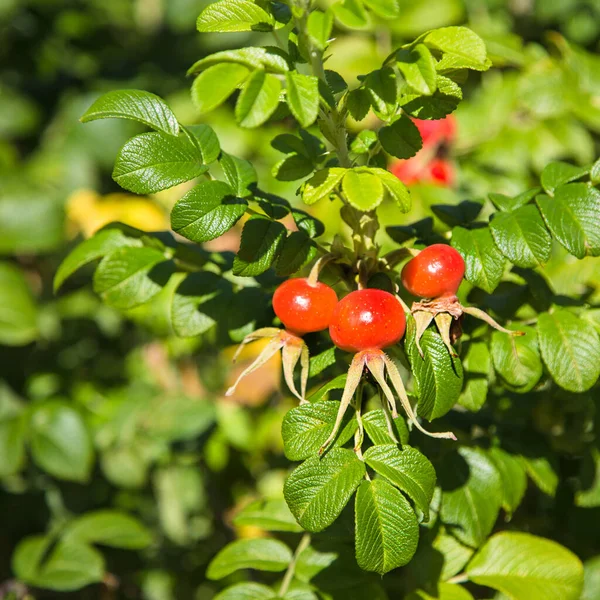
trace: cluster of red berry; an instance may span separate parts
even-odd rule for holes
[[[456,134],[456,119],[450,115],[443,119],[437,120],[426,120],[412,119],[419,130],[423,143],[423,147],[416,155],[409,159],[396,161],[390,165],[389,170],[408,186],[415,183],[429,183],[449,187],[455,183],[455,170],[453,164],[446,158],[448,148],[454,141]]]

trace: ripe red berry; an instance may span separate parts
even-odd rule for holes
[[[377,289],[364,289],[352,292],[342,299],[335,308],[329,329],[331,338],[336,346],[343,350],[350,352],[359,352],[364,350],[381,349],[395,344],[401,339],[405,332],[406,322],[404,311],[398,299],[388,292]]]
[[[335,307],[337,303],[337,295],[331,287],[319,282],[312,284],[305,278],[294,278],[286,281],[277,288],[273,297],[273,306],[275,313],[288,331],[301,335],[326,329],[329,325]]]
[[[426,248],[408,262],[404,267],[401,275],[402,283],[408,292],[415,296],[422,298],[436,298],[447,295],[455,295],[463,278],[465,270],[465,264],[461,255],[453,247],[443,244],[435,244]]]

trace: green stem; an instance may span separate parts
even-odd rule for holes
[[[278,596],[282,597],[286,594],[293,579],[298,558],[303,551],[310,545],[311,537],[309,533],[305,533],[302,537],[297,547],[293,557],[287,569],[281,584],[278,594]]]

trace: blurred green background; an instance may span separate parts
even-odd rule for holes
[[[193,0],[0,0],[0,592],[25,593],[12,579],[10,556],[25,537],[59,529],[74,515],[110,506],[139,516],[151,531],[153,543],[141,553],[112,550],[104,554],[116,581],[73,593],[72,598],[210,599],[213,590],[202,578],[207,560],[232,536],[229,509],[257,492],[278,499],[286,464],[281,455],[279,422],[292,401],[275,397],[278,384],[278,364],[272,365],[270,376],[244,390],[233,404],[221,399],[230,355],[215,353],[211,336],[193,341],[175,339],[168,328],[165,297],[124,316],[102,305],[89,288],[86,272],[75,277],[57,298],[52,291],[52,277],[60,261],[76,242],[105,223],[117,219],[146,230],[168,229],[168,210],[181,194],[169,191],[148,199],[122,194],[111,178],[112,163],[121,145],[139,129],[128,121],[110,120],[81,125],[77,119],[100,93],[113,89],[140,88],[164,97],[183,123],[204,122],[214,127],[225,150],[255,162],[263,188],[295,200],[295,185],[275,181],[270,170],[280,157],[269,141],[291,125],[284,121],[257,130],[239,130],[228,105],[200,119],[191,103],[186,69],[201,56],[225,48],[274,42],[268,34],[199,35],[194,23],[205,2]],[[396,23],[376,23],[361,32],[337,30],[328,65],[341,73],[352,86],[356,76],[378,66],[392,47],[429,29],[450,24],[467,24],[485,39],[495,67],[465,84],[466,99],[457,111],[458,137],[448,153],[459,173],[455,187],[415,185],[415,210],[401,218],[391,207],[382,207],[383,224],[412,222],[431,204],[483,198],[490,192],[516,194],[535,184],[543,165],[557,159],[585,165],[598,156],[600,119],[600,5],[597,0],[401,0],[403,18]],[[559,287],[598,281],[597,267],[584,260],[573,270],[561,255],[547,271]],[[336,206],[329,204],[317,209],[332,234],[340,225]],[[238,340],[265,316],[265,305],[237,331]],[[64,593],[36,592],[35,598],[67,597]],[[235,236],[216,249],[235,249]]]

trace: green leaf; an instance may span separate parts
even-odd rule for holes
[[[326,383],[308,397],[308,402],[315,403],[327,400],[330,391],[335,390],[343,390],[347,380],[347,374],[341,374]],[[317,375],[329,366],[335,364],[335,349],[331,348],[318,355],[311,358],[311,368],[319,372],[314,374],[311,370],[310,376],[314,376]],[[313,365],[322,362],[318,369]]]
[[[313,76],[303,75],[293,71],[286,73],[287,92],[286,97],[287,103],[293,115],[302,127],[308,127],[313,124],[317,117],[319,106],[319,100],[318,79]]]
[[[418,415],[430,420],[444,416],[454,405],[458,400],[463,384],[463,368],[459,358],[451,356],[440,335],[431,329],[426,330],[422,337],[420,342],[424,357],[422,358],[414,341],[415,331],[414,319],[410,319],[406,339],[406,347],[412,367],[418,399]]]
[[[242,232],[240,249],[234,260],[233,267],[234,274],[244,276],[256,276],[266,271],[277,258],[286,237],[286,229],[282,224],[260,216],[255,216],[247,221]]]
[[[386,152],[391,155],[401,159],[408,159],[415,155],[422,147],[422,140],[419,131],[416,126],[410,118],[403,114],[389,126],[386,126],[379,130],[378,135],[381,145]]]
[[[322,458],[314,456],[305,461],[290,474],[284,485],[284,496],[292,513],[303,528],[312,532],[322,531],[335,521],[356,490],[365,473],[365,466],[351,450],[334,447]]]
[[[35,406],[31,412],[30,421],[30,440],[32,456],[34,460],[43,470],[60,479],[71,481],[84,482],[88,480],[94,462],[94,452],[91,439],[83,419],[79,413],[66,403],[59,401],[49,401]]]
[[[516,457],[497,447],[493,447],[488,451],[488,455],[496,467],[501,476],[502,484],[502,507],[510,517],[520,504],[524,496],[527,486],[527,477],[525,468],[522,462]]]
[[[160,292],[168,280],[173,270],[172,262],[166,261],[163,252],[154,248],[146,247],[121,247],[105,256],[97,267],[94,276],[94,291],[102,296],[104,301],[115,308],[124,309],[129,309],[147,302]]]
[[[600,556],[596,556],[584,562],[584,582],[583,591],[580,600],[596,600],[600,594]]]
[[[292,207],[291,213],[294,219],[294,221],[299,230],[303,231],[312,238],[318,237],[324,233],[324,227],[323,223],[308,213],[298,208]]]
[[[349,112],[352,118],[357,121],[362,121],[368,113],[371,105],[371,100],[369,92],[365,89],[363,87],[352,90],[348,93],[346,105]]]
[[[110,227],[100,230],[90,238],[79,243],[67,256],[60,265],[54,277],[54,290],[56,292],[61,287],[65,280],[82,267],[91,262],[101,258],[116,249],[123,247],[141,247],[143,244],[141,240],[129,237],[119,228]]]
[[[510,212],[496,213],[490,224],[490,231],[498,247],[507,259],[519,267],[528,268],[539,266],[549,260],[552,246],[552,239],[537,208],[532,205],[527,205]]]
[[[395,115],[397,104],[397,84],[395,72],[389,66],[373,71],[366,76],[363,85],[370,97],[371,105],[376,115],[385,120],[389,120]]]
[[[590,173],[590,167],[581,167],[562,162],[555,162],[547,165],[543,170],[540,177],[540,181],[545,191],[552,196],[556,188],[562,185],[579,179]]]
[[[369,167],[367,171],[377,176],[381,181],[385,189],[385,198],[392,200],[402,212],[407,212],[411,209],[412,203],[410,192],[406,185],[394,175],[386,170],[374,167]]]
[[[373,131],[369,129],[361,130],[351,144],[351,152],[361,155],[366,154],[373,148],[377,141],[377,134]]]
[[[491,232],[488,227],[469,230],[461,227],[455,227],[452,232],[452,245],[463,257],[465,261],[465,276],[468,281],[487,292],[492,293],[499,283],[503,274],[505,263],[505,259],[494,242]]]
[[[549,459],[544,456],[536,456],[532,457],[526,456],[518,456],[523,464],[529,476],[537,487],[544,493],[549,496],[553,497],[555,496],[559,480],[557,472],[557,465],[553,464]]]
[[[191,134],[193,142],[196,144],[202,157],[202,162],[205,164],[210,164],[218,159],[221,151],[219,140],[215,132],[210,126],[203,124],[195,124],[193,125],[188,125],[183,129],[190,134]]]
[[[231,229],[244,214],[248,206],[244,199],[236,197],[231,187],[226,183],[219,181],[213,180],[200,183],[182,197],[174,206],[171,213],[171,227],[175,232],[192,241],[200,243],[215,239]]]
[[[404,77],[408,85],[417,93],[429,96],[433,94],[437,88],[437,83],[436,62],[428,48],[423,44],[417,44],[413,49],[401,49],[397,51],[396,56],[397,66]]]
[[[458,451],[447,455],[437,469],[439,484],[442,489],[442,500],[440,516],[443,523],[447,524],[460,542],[472,547],[477,547],[483,543],[490,533],[497,519],[503,496],[501,478],[493,462],[480,450],[475,448],[461,447]]]
[[[310,38],[318,50],[323,50],[327,47],[331,34],[333,23],[333,15],[329,12],[322,12],[318,10],[314,10],[309,14],[307,22],[307,31]]]
[[[201,114],[209,112],[223,103],[247,78],[251,71],[245,65],[234,63],[220,63],[209,67],[200,74],[193,82],[191,91],[194,104],[197,109]]]
[[[355,507],[356,529],[356,556],[358,564],[364,570],[377,572],[382,575],[409,562],[416,551],[419,535],[419,527],[412,508],[404,496],[385,480],[378,479],[373,481],[363,481],[358,488]]]
[[[273,17],[255,3],[248,0],[221,0],[207,5],[197,19],[197,28],[200,33],[215,32],[267,31],[273,30],[274,21]]]
[[[64,534],[70,541],[74,541],[128,549],[141,549],[147,547],[152,541],[152,536],[149,530],[137,519],[126,513],[113,510],[101,510],[85,514],[69,523]]]
[[[376,445],[383,444],[388,444],[395,443],[389,433],[384,411],[381,409],[367,411],[363,416],[363,424],[366,432],[371,441]],[[396,437],[399,441],[403,445],[408,443],[409,431],[403,418],[400,416],[393,420],[393,424]]]
[[[302,190],[302,199],[305,204],[310,205],[314,204],[323,198],[327,197],[335,190],[342,180],[347,171],[346,169],[333,167],[319,171],[304,184]]]
[[[486,48],[482,39],[469,28],[452,26],[432,30],[419,37],[414,43],[424,43],[428,48],[442,52],[442,57],[437,64],[437,70],[441,72],[467,68],[480,71],[488,70],[490,64],[487,58]]]
[[[398,0],[364,0],[365,4],[373,13],[386,20],[398,18],[401,14]]]
[[[251,526],[260,528],[268,531],[301,532],[302,528],[297,523],[283,499],[273,499],[269,500],[257,500],[244,507],[241,511],[237,513],[233,520],[235,526]]]
[[[364,454],[364,461],[379,474],[408,495],[414,502],[416,507],[423,512],[425,521],[429,521],[429,508],[435,487],[436,475],[433,465],[420,451],[407,445],[400,448],[393,444],[371,446]]]
[[[83,123],[106,118],[122,118],[137,121],[157,130],[177,137],[179,133],[179,124],[176,117],[164,100],[154,94],[140,90],[119,90],[109,92],[100,96],[84,114],[80,119]]]
[[[206,573],[207,578],[213,580],[221,579],[240,569],[254,569],[263,571],[280,572],[287,568],[292,559],[292,554],[289,548],[282,542],[274,539],[262,538],[246,539],[237,540],[227,545],[215,556],[208,566]]]
[[[0,478],[4,478],[18,472],[23,466],[25,459],[25,444],[26,422],[23,414],[17,414],[0,420]]]
[[[342,190],[349,204],[363,212],[367,212],[373,210],[383,201],[384,195],[384,187],[381,179],[376,175],[366,170],[359,168],[357,169],[350,169],[346,171],[342,181]]]
[[[251,189],[257,181],[258,177],[256,171],[253,166],[248,160],[242,159],[226,153],[222,151],[219,162],[227,181],[234,191],[237,197],[246,197],[252,194]]]
[[[571,552],[556,542],[525,533],[515,532],[501,532],[492,536],[471,561],[467,567],[467,574],[470,580],[479,585],[487,586],[499,591],[514,600],[578,600],[582,591],[583,579],[583,566],[578,558]]]
[[[148,194],[157,192],[191,180],[205,172],[208,167],[202,163],[202,156],[197,146],[186,136],[176,137],[157,132],[152,132],[135,136],[122,147],[116,159],[112,177],[124,189],[140,194]]]
[[[422,590],[415,591],[405,597],[405,600],[474,600],[474,598],[468,590],[461,586],[453,583],[442,582],[437,585],[437,593],[433,596]]]
[[[497,331],[492,334],[491,353],[494,366],[496,371],[510,387],[522,393],[532,390],[539,381],[542,375],[543,369],[537,341],[536,329],[529,327],[518,327],[514,326],[513,329],[519,329],[525,332],[525,335],[516,337]]]
[[[38,312],[32,292],[21,270],[16,266],[7,262],[0,262],[0,344],[11,346],[22,346],[32,342],[38,338]]]
[[[488,194],[490,199],[499,210],[506,211],[510,211],[526,205],[542,191],[541,188],[537,187],[531,189],[516,196],[512,197],[501,194],[493,193]]]
[[[56,545],[52,547],[52,539],[44,536],[36,536],[23,539],[17,547],[12,559],[12,567],[15,574],[24,583],[41,588],[64,592],[77,590],[90,584],[102,582],[104,576],[104,561],[102,556],[99,552],[85,544],[66,540],[59,541]]]
[[[587,254],[594,256],[600,255],[600,222],[597,217],[600,212],[600,192],[584,183],[570,183],[558,187],[554,193],[554,198],[541,195],[536,197],[536,202],[547,226],[553,235],[571,254],[581,259]]]
[[[277,274],[281,276],[288,276],[298,271],[315,258],[317,251],[314,243],[308,235],[303,231],[294,231],[285,240],[276,265]]]
[[[258,69],[263,69],[268,72],[283,74],[289,70],[289,66],[284,54],[280,49],[273,47],[248,47],[222,51],[214,53],[199,60],[188,70],[187,75],[196,74],[207,68],[216,64],[227,63],[233,63],[242,65],[251,70]]]
[[[272,170],[272,173],[275,178],[281,181],[295,181],[305,177],[313,173],[314,169],[313,162],[304,156],[296,153],[293,153],[288,155],[279,162],[275,164]]]
[[[458,401],[461,406],[473,412],[478,411],[483,405],[487,397],[490,371],[492,362],[489,349],[486,343],[482,342],[470,342],[467,347],[467,350],[462,361],[464,372],[464,386]]]
[[[600,159],[598,159],[592,166],[590,172],[590,179],[592,184],[597,186],[600,182]]]
[[[285,455],[289,460],[300,461],[317,454],[323,443],[327,440],[333,429],[339,407],[339,402],[331,401],[314,402],[311,397],[311,403],[301,405],[288,411],[283,419],[282,434]],[[357,421],[348,415],[343,422],[336,440],[336,445],[343,445],[351,438],[357,427]]]
[[[240,583],[227,588],[215,596],[214,600],[270,600],[276,598],[276,593],[270,588],[262,584],[251,582],[246,582],[244,583]]]
[[[241,126],[251,128],[257,127],[266,122],[275,111],[279,104],[279,98],[281,90],[281,84],[279,80],[275,75],[268,73],[261,69],[258,69],[248,78],[239,96],[235,109],[236,120]]]
[[[361,29],[368,26],[370,21],[363,4],[361,0],[342,0],[332,5],[331,9],[336,19],[345,27],[352,29]]]
[[[589,452],[584,455],[581,465],[580,472],[580,489],[577,490],[575,497],[575,505],[580,507],[589,508],[595,508],[600,506],[600,451],[596,448],[591,448]]]
[[[550,313],[543,313],[538,316],[538,332],[539,344],[542,357],[554,381],[562,388],[574,392],[583,392],[591,388],[596,382],[600,374],[600,338],[597,332],[585,321],[565,309],[557,309]]]
[[[415,118],[437,120],[445,117],[456,109],[462,98],[462,90],[454,81],[438,74],[436,78],[437,89],[432,95],[428,96],[414,93],[409,90],[405,90],[399,101],[405,113]]]

